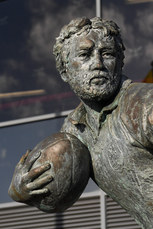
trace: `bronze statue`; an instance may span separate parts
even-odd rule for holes
[[[81,149],[82,156],[86,151],[87,159],[84,163],[90,164],[89,171],[84,182],[85,185],[89,177],[93,179],[99,187],[109,195],[131,214],[144,229],[153,229],[153,104],[152,100],[153,96],[153,84],[134,83],[122,74],[122,70],[125,50],[121,37],[119,28],[114,22],[95,18],[90,20],[86,18],[73,20],[62,29],[54,47],[54,54],[56,58],[57,67],[63,80],[69,84],[81,101],[80,105],[66,118],[60,133],[69,133],[69,142],[73,135],[79,143],[75,150],[73,146],[70,151]],[[14,200],[27,203],[36,206],[42,210],[47,211],[47,202],[45,208],[41,204],[37,203],[37,198],[43,199],[46,195],[51,195],[51,191],[47,185],[55,181],[54,174],[45,173],[53,166],[48,160],[37,168],[33,169],[32,166],[39,158],[44,148],[39,146],[36,154],[28,153],[21,160],[17,166],[10,186],[9,193]],[[80,188],[74,190],[80,194]],[[88,155],[90,153],[91,161]],[[69,191],[67,190],[67,196]]]

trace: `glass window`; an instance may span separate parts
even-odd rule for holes
[[[128,76],[135,81],[142,81],[146,77],[147,73],[152,69],[150,64],[153,60],[153,38],[152,40],[153,32],[153,2],[149,1],[135,0],[112,0],[106,1],[108,0],[102,0],[103,4],[102,5],[103,18],[106,18],[115,21],[121,29],[122,37],[126,48],[125,55],[125,60],[124,73]],[[136,4],[129,4],[134,3]]]
[[[87,0],[58,0],[54,1],[46,0],[8,0],[6,1],[0,2],[0,31],[1,29],[0,43],[0,122],[4,121],[43,114],[60,112],[64,110],[69,110],[75,107],[80,102],[67,85],[61,80],[59,75],[56,70],[54,58],[52,54],[52,49],[55,42],[55,37],[58,36],[61,27],[69,22],[73,18],[85,16],[91,17],[95,16],[95,1]]]

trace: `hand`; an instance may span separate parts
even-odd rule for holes
[[[43,178],[40,177],[41,174],[50,169],[51,165],[48,163],[42,165],[36,168],[32,169],[31,170],[32,166],[36,160],[40,157],[41,153],[40,151],[33,156],[30,155],[31,150],[28,150],[25,155],[23,155],[16,167],[15,170],[10,187],[8,192],[11,197],[16,201],[21,202],[28,202],[33,195],[38,195],[48,193],[49,191],[48,189],[43,186],[47,184],[53,180],[53,177],[50,175],[43,176]]]

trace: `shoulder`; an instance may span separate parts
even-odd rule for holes
[[[153,100],[152,102],[153,96],[153,84],[143,83],[131,83],[125,91],[122,97],[120,107],[121,105],[121,110],[124,114],[125,113],[131,117],[132,117],[139,113],[139,112],[147,107],[149,108],[149,107],[153,105]]]
[[[120,117],[125,126],[131,134],[132,135],[136,137],[140,142],[146,144],[146,137],[144,137],[148,135],[149,124],[148,119],[149,115],[151,112],[153,108],[153,84],[143,83],[131,83],[124,93],[121,99],[119,107],[120,111]]]
[[[149,97],[147,96],[153,96],[153,84],[149,83],[131,83],[125,92],[125,96],[127,97],[128,96],[135,98],[137,98],[145,100]]]

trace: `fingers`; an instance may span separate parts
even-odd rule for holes
[[[32,155],[29,153],[27,158],[26,159],[26,163],[25,164],[27,171],[29,171],[33,165],[36,160],[40,157],[41,153],[41,151],[38,151],[38,152]]]
[[[35,190],[30,192],[30,195],[36,195],[45,194],[49,192],[49,189],[47,188],[43,188],[45,189]]]
[[[47,176],[42,178],[34,181],[28,184],[27,185],[27,189],[29,190],[33,190],[38,189],[43,186],[49,183],[53,180],[53,177],[50,175]]]
[[[36,160],[40,157],[41,153],[41,151],[37,151],[39,152],[35,153],[32,155],[31,154],[32,151],[31,150],[27,150],[26,154],[23,155],[20,160],[18,164],[17,165],[17,169],[21,169],[21,167],[23,172],[24,170],[24,173],[28,172],[31,168]]]
[[[38,177],[46,171],[50,169],[51,167],[52,166],[48,163],[45,164],[31,170],[23,175],[23,179],[25,183],[26,182],[32,181]]]

